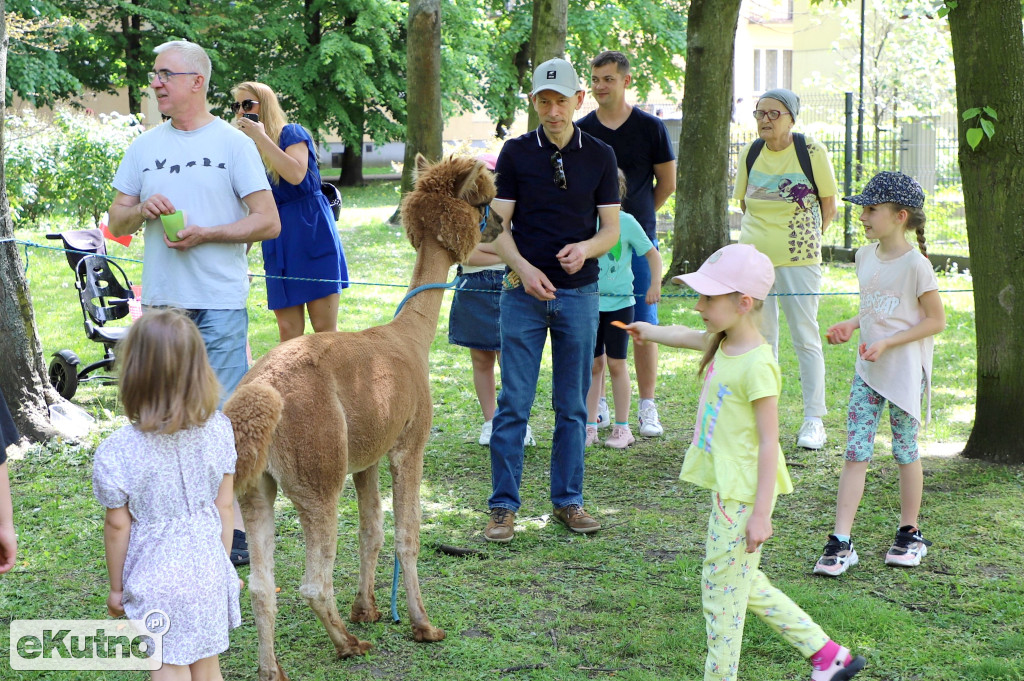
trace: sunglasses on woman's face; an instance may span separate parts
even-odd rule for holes
[[[240,108],[245,112],[250,112],[254,105],[260,104],[258,100],[246,99],[241,102],[234,102],[229,105],[233,113],[237,113]]]

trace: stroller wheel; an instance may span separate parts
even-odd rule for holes
[[[78,377],[77,368],[80,363],[79,359],[72,350],[64,349],[55,353],[48,368],[48,375],[51,384],[63,398],[70,400],[76,392],[78,385]]]

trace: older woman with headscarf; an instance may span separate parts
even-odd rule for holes
[[[787,89],[773,89],[762,94],[754,111],[759,137],[741,152],[734,196],[743,210],[740,242],[753,245],[772,260],[775,270],[774,295],[767,300],[763,309],[762,332],[778,356],[779,305],[785,315],[799,364],[805,419],[798,434],[797,445],[809,449],[822,449],[826,438],[822,418],[825,414],[825,368],[817,317],[821,279],[821,240],[823,232],[835,216],[837,187],[828,153],[822,144],[792,132],[800,104],[799,96]]]

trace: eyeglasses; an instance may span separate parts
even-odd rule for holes
[[[775,121],[782,115],[793,115],[790,113],[777,110],[755,110],[752,112],[755,119],[761,121],[766,115],[770,121]]]
[[[245,112],[250,112],[254,105],[258,105],[260,101],[251,99],[246,99],[241,102],[233,102],[229,105],[232,112],[237,113],[240,108]]]
[[[155,72],[149,72],[148,77],[150,82],[158,78],[161,83],[165,84],[169,81],[171,77],[181,75],[201,75],[197,72],[172,72],[166,69],[162,69]]]
[[[563,190],[567,190],[567,182],[561,153],[557,150],[550,158],[551,165],[554,169],[554,175],[553,180],[556,186]]]

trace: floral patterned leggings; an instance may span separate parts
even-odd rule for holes
[[[885,398],[866,384],[860,376],[855,374],[850,394],[847,425],[848,441],[845,457],[847,461],[856,462],[870,461],[873,457],[874,441],[880,423],[882,411],[887,402]],[[889,419],[892,432],[892,452],[897,464],[911,464],[919,458],[917,437],[920,423],[906,412],[890,402],[889,407]],[[922,393],[926,384],[922,379]]]
[[[754,506],[744,503],[721,498],[717,492],[712,492],[712,510],[710,515],[702,575],[702,600],[706,624],[708,652],[705,665],[705,681],[736,681],[746,612],[753,612],[808,659],[825,645],[830,639],[812,619],[785,594],[771,584],[759,567],[761,551],[746,553],[745,529]]]

